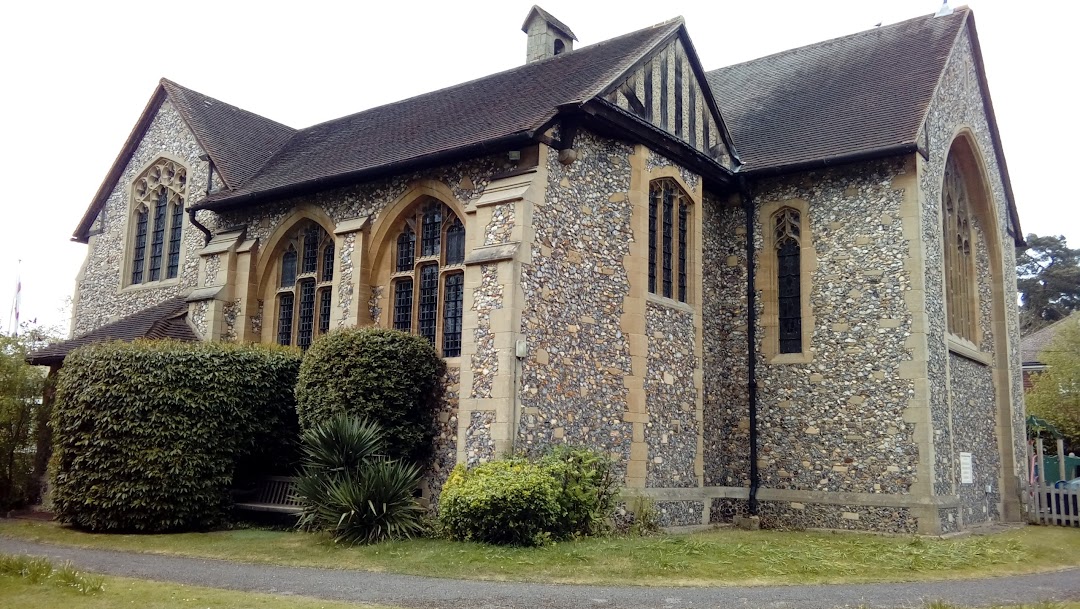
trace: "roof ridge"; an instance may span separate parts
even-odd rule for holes
[[[167,93],[170,86],[180,90],[184,93],[191,93],[211,100],[217,103],[275,124],[293,131],[298,131],[298,129],[257,113],[229,103],[185,86],[165,77],[161,77],[159,81],[162,86],[166,88]]]
[[[777,52],[708,70],[709,73],[737,67],[763,60],[794,54],[807,49],[821,47],[878,32],[886,31],[921,20],[936,18],[934,12],[890,24],[859,31],[796,47],[782,50]],[[971,12],[966,4],[955,9],[952,14],[967,13]]]
[[[557,55],[485,75],[466,81],[375,106],[349,114],[330,119],[296,130],[283,145],[270,156],[263,164],[246,182],[252,182],[274,165],[276,159],[287,153],[291,143],[312,133],[319,128],[334,124],[382,109],[429,98],[435,98],[476,84],[488,80],[492,80],[519,72],[535,70],[540,66],[589,53],[598,52],[613,44],[635,36],[641,36],[652,30],[660,31],[666,28],[679,27],[684,24],[683,18],[679,16],[668,20]],[[592,97],[609,84],[613,78],[624,72],[637,59],[636,55],[630,60],[625,60],[619,64],[617,73],[612,75],[610,70],[596,80],[604,80],[603,85],[592,90]],[[210,201],[220,198],[228,198],[227,191],[206,198]]]

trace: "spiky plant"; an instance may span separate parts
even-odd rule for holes
[[[377,542],[387,539],[410,537],[422,532],[425,509],[417,503],[414,493],[422,477],[421,469],[415,465],[381,457],[385,439],[381,426],[366,419],[341,415],[309,430],[303,437],[303,472],[296,486],[296,493],[304,509],[297,524],[303,529],[329,531],[335,542],[352,544]]]

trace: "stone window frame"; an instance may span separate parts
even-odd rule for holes
[[[812,343],[815,319],[811,305],[810,296],[813,285],[812,276],[817,267],[817,257],[810,225],[809,204],[806,200],[794,198],[764,203],[758,210],[758,222],[762,236],[762,249],[759,253],[758,273],[756,282],[762,304],[762,312],[759,322],[764,334],[762,350],[768,364],[803,364],[812,362],[814,351]],[[789,208],[799,215],[800,260],[801,352],[781,353],[779,331],[779,300],[777,243],[773,223],[778,214]]]
[[[187,192],[191,174],[190,167],[183,161],[170,155],[162,154],[144,166],[129,186],[129,207],[120,290],[124,291],[160,288],[179,284],[184,268],[184,231]],[[161,227],[162,235],[159,273],[159,278],[154,280],[149,279],[154,234],[158,228],[154,216],[155,198],[162,187],[166,189],[167,199]],[[147,219],[140,280],[134,282],[136,267],[135,252],[138,238],[139,218],[141,213],[147,213]],[[174,254],[177,260],[175,276],[169,277],[169,260]],[[174,252],[172,238],[177,218],[179,219],[179,238]]]
[[[304,350],[312,343],[301,345],[300,321],[302,310],[302,292],[304,284],[313,284],[312,319],[311,342],[333,329],[333,291],[336,268],[336,244],[333,234],[319,223],[309,218],[294,223],[275,249],[274,274],[269,285],[273,290],[273,316],[263,324],[272,327],[272,336],[276,344],[297,346]],[[282,305],[287,296],[290,301],[290,326],[288,340],[282,340],[281,325],[284,311]],[[314,269],[305,271],[306,253],[310,237],[317,237],[314,249]],[[289,254],[293,254],[293,282],[285,282],[284,272],[285,260]]]
[[[454,207],[438,197],[423,195],[412,201],[403,213],[398,214],[388,232],[383,247],[382,264],[385,268],[388,304],[382,325],[389,328],[400,327],[395,323],[398,287],[408,280],[412,284],[408,328],[398,328],[420,336],[422,275],[424,267],[437,266],[436,300],[433,345],[442,358],[453,359],[460,358],[465,338],[464,327],[465,293],[465,263],[467,240],[466,220]],[[437,207],[441,212],[438,253],[423,256],[423,232],[425,211]],[[458,310],[456,347],[453,342],[455,336],[446,334],[448,284],[451,280],[457,283],[456,289],[460,291],[457,301]],[[406,230],[410,230],[414,238],[411,268],[399,270],[399,239]],[[461,245],[460,258],[451,262],[447,232],[456,227],[461,227]]]
[[[976,211],[970,196],[968,181],[971,177],[963,167],[957,153],[950,149],[943,172],[941,191],[942,267],[946,315],[946,332],[952,349],[963,354],[980,352],[981,332],[979,298],[976,263],[978,241]]]
[[[646,289],[649,299],[658,302],[692,306],[696,300],[694,260],[696,201],[682,181],[677,176],[658,172],[650,177],[645,193],[648,218],[646,261],[647,282]],[[673,187],[677,192],[673,202],[671,252],[664,252],[663,197],[654,199],[655,189],[667,185]],[[664,261],[670,262],[671,277],[671,296],[665,295]]]

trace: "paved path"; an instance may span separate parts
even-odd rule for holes
[[[831,609],[837,607],[921,607],[928,601],[943,600],[964,606],[1029,603],[1039,600],[1080,600],[1080,568],[1052,573],[979,580],[887,584],[686,588],[618,587],[463,581],[381,573],[270,566],[212,560],[88,549],[42,544],[0,537],[0,553],[42,555],[58,561],[69,561],[84,570],[106,574],[236,590],[317,597],[338,600],[425,609],[504,609],[547,608],[574,609],[697,609],[701,608],[794,609]]]

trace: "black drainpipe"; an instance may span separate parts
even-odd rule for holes
[[[188,216],[191,224],[201,231],[204,235],[204,245],[208,244],[212,237],[212,232],[197,220],[196,215],[196,209],[188,208]],[[206,192],[207,196],[211,194],[213,181],[213,171],[214,167],[212,159],[207,156],[208,168],[208,174]]]
[[[756,364],[756,311],[754,223],[755,211],[752,192],[745,176],[740,175],[737,180],[743,204],[745,220],[745,253],[747,261],[747,281],[746,286],[747,308],[747,340],[749,432],[750,453],[749,458],[750,484],[748,508],[751,516],[758,515],[757,493],[759,486],[758,452],[757,397]]]

